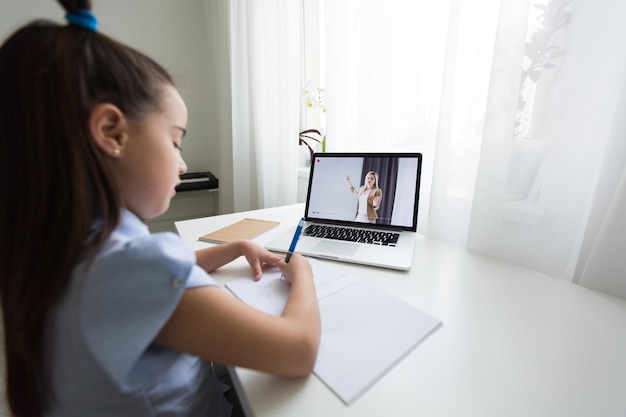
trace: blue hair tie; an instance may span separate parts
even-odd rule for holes
[[[92,31],[96,31],[98,22],[96,16],[88,10],[84,9],[80,9],[75,13],[67,13],[65,17],[69,24],[75,26]]]

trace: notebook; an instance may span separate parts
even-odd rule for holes
[[[199,237],[199,240],[214,243],[225,243],[241,239],[251,239],[272,228],[280,224],[280,222],[249,218],[245,218],[237,222]]]
[[[416,236],[422,157],[421,153],[317,153],[313,155],[304,215],[306,226],[297,245],[296,252],[309,256],[401,270],[409,270],[412,262]],[[264,245],[267,249],[280,252],[287,252],[296,226],[293,230],[284,233]]]

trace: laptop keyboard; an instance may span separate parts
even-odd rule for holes
[[[310,225],[304,230],[303,234],[307,236],[354,242],[371,244],[389,246],[396,246],[400,233],[373,230],[353,229],[347,227],[343,227],[320,225]]]

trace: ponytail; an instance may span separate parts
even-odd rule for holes
[[[58,0],[68,14],[69,25],[63,26],[48,21],[37,21],[18,29],[0,48],[0,159],[0,193],[3,197],[0,208],[0,290],[5,336],[7,396],[11,410],[16,417],[42,416],[55,399],[48,379],[50,364],[46,362],[45,339],[47,317],[63,295],[69,283],[74,265],[84,257],[91,257],[107,239],[119,221],[121,202],[104,158],[89,134],[88,119],[91,109],[97,104],[105,102],[114,104],[129,118],[139,119],[149,112],[159,109],[163,84],[174,84],[169,74],[154,61],[137,51],[113,40],[78,22],[70,16],[91,14],[91,0]]]

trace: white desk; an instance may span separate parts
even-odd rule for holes
[[[314,375],[301,379],[288,379],[240,368],[230,370],[240,383],[238,391],[249,416],[267,417],[372,416],[411,416],[462,417],[626,416],[626,301],[603,294],[510,264],[474,254],[462,248],[422,237],[418,242],[411,271],[403,272],[325,261],[360,279],[374,283],[443,321],[444,325],[415,349],[353,404],[347,407]],[[260,245],[285,229],[293,230],[304,211],[304,205],[283,207],[176,222],[180,236],[196,250],[210,245],[197,241],[197,237],[246,217],[281,221],[281,225],[255,239]],[[249,275],[247,264],[241,259],[211,275],[222,284],[231,279]]]

